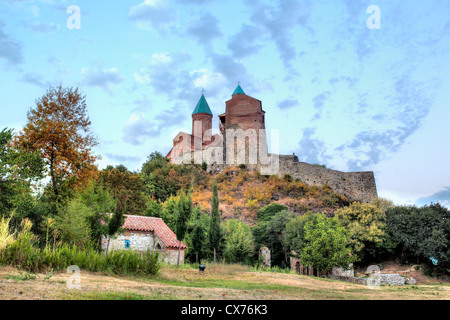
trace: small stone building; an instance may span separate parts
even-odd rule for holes
[[[125,221],[123,226],[124,232],[111,238],[109,245],[109,250],[131,250],[144,252],[149,249],[152,251],[158,251],[162,260],[170,264],[176,264],[178,259],[178,253],[179,243],[174,232],[167,226],[161,218],[143,216],[125,215]],[[181,241],[180,263],[184,263],[184,257],[187,246]],[[102,249],[106,252],[108,244],[108,238],[103,237],[101,243]]]

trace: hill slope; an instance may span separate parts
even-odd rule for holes
[[[300,215],[309,211],[314,212],[324,212],[331,217],[338,208],[348,205],[349,201],[345,196],[335,193],[329,186],[325,185],[321,187],[305,185],[302,181],[293,179],[289,176],[282,178],[275,176],[262,176],[257,172],[235,167],[236,168],[229,168],[218,174],[212,175],[202,172],[203,178],[195,186],[192,198],[194,205],[199,205],[205,210],[209,210],[212,193],[211,185],[214,178],[218,181],[220,204],[223,219],[240,218],[249,223],[251,223],[255,220],[257,211],[261,208],[271,203],[275,202],[284,205],[294,212]]]

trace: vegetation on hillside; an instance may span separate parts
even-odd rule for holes
[[[288,268],[291,255],[305,263],[328,273],[333,266],[346,267],[352,262],[355,266],[378,262],[382,259],[397,259],[425,264],[427,274],[450,274],[450,211],[438,204],[421,207],[394,206],[389,200],[379,199],[370,204],[352,203],[345,197],[334,192],[328,185],[310,186],[293,177],[263,176],[242,166],[228,168],[215,175],[207,173],[205,165],[173,165],[159,152],[151,153],[139,171],[133,173],[123,165],[109,166],[100,171],[94,164],[96,156],[91,148],[97,143],[92,137],[85,98],[77,89],[57,87],[49,89],[28,114],[28,122],[22,131],[17,134],[5,127],[0,133],[0,257],[0,263],[16,265],[28,270],[62,266],[53,260],[58,253],[68,261],[85,261],[84,266],[90,270],[97,269],[86,262],[93,258],[104,269],[108,263],[117,264],[117,268],[128,268],[130,262],[133,270],[144,270],[139,259],[152,262],[153,256],[138,257],[130,253],[109,253],[101,258],[100,239],[120,233],[124,215],[129,214],[161,217],[166,223],[188,247],[185,257],[188,262],[199,262],[207,260],[259,266],[259,249],[264,246],[271,250],[271,262],[274,267]]]

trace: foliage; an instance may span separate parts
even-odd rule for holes
[[[13,137],[12,130],[4,128],[0,133],[0,216],[9,216],[13,210],[21,212],[20,206],[27,202],[31,196],[32,191],[31,187],[40,179],[43,177],[44,168],[44,164],[38,152],[29,152],[26,150],[22,150],[14,146],[11,142]],[[26,202],[23,197],[27,198]]]
[[[257,217],[258,221],[268,221],[277,213],[281,211],[289,209],[285,206],[277,203],[273,203],[264,207],[259,210],[258,211]]]
[[[386,217],[384,212],[373,204],[362,204],[356,202],[347,207],[339,209],[335,212],[335,217],[339,222],[351,235],[351,242],[353,249],[353,253],[357,254],[361,260],[373,258],[382,252],[385,247],[384,244],[389,244],[388,234],[386,228]]]
[[[56,228],[59,232],[61,240],[66,243],[80,247],[86,246],[90,242],[91,230],[89,225],[88,218],[94,213],[77,198],[69,201],[67,205],[59,210],[58,216],[56,218]]]
[[[112,197],[107,189],[102,187],[97,181],[91,181],[87,187],[78,194],[78,198],[92,213],[86,217],[90,230],[90,237],[94,245],[98,249],[100,249],[101,236],[108,236],[110,216],[107,214],[114,211],[118,205],[117,201]]]
[[[169,163],[167,159],[158,152],[152,152],[145,163],[144,163],[140,174],[146,188],[146,194],[161,202],[165,202],[171,195],[175,195],[182,189],[186,190],[190,189],[193,184],[197,184],[204,180],[205,174],[198,165],[178,165]]]
[[[246,223],[236,219],[231,219],[226,221],[223,228],[224,232],[224,238],[225,244],[224,253],[225,261],[228,263],[237,263],[248,262],[253,253],[254,248],[252,234],[250,227]]]
[[[157,253],[150,252],[140,253],[129,250],[110,251],[106,254],[100,253],[91,248],[84,249],[66,243],[40,249],[36,247],[37,237],[30,232],[31,224],[27,219],[22,224],[22,231],[14,237],[14,241],[6,245],[0,252],[0,264],[13,266],[29,272],[56,271],[65,270],[72,265],[77,265],[83,270],[95,272],[102,272],[106,271],[118,274],[126,274],[133,273],[147,275],[157,274],[159,272],[160,264]]]
[[[221,243],[222,238],[221,221],[219,206],[218,185],[217,180],[214,180],[213,185],[213,194],[211,202],[211,221],[208,236],[209,244],[211,249],[214,249],[214,253],[218,249]]]
[[[429,258],[434,258],[438,260],[437,268],[443,272],[450,273],[450,251],[449,247],[450,241],[450,211],[438,203],[425,206],[419,208],[410,206],[399,206],[388,208],[386,214],[387,218],[386,222],[393,239],[397,244],[397,253],[403,261],[412,259],[418,262],[424,262],[431,266],[433,265]]]
[[[191,198],[189,194],[187,195],[182,191],[175,207],[176,217],[177,215],[176,224],[176,233],[178,241],[183,241],[187,231],[187,223],[191,216],[192,212],[192,202]]]
[[[144,193],[145,187],[139,174],[126,171],[122,171],[117,168],[102,170],[99,175],[99,184],[109,191],[111,195],[117,203],[121,203],[125,214],[134,215],[141,215],[147,210],[147,198]]]
[[[178,251],[178,256],[177,265],[181,264],[180,263],[180,257],[181,243],[184,239],[187,231],[187,224],[191,216],[192,212],[192,202],[190,194],[186,196],[182,190],[179,199],[175,207],[176,217],[177,215],[176,226],[176,235],[179,242]]]
[[[316,219],[316,214],[310,213],[303,214],[305,215],[295,217],[286,223],[286,229],[284,239],[284,246],[290,254],[294,250],[296,257],[306,245],[305,234],[304,228],[307,223]]]
[[[371,204],[375,206],[385,213],[387,210],[388,209],[394,207],[394,203],[390,200],[383,198],[381,198],[379,197],[371,201]]]
[[[305,266],[313,266],[316,270],[321,271],[330,272],[333,267],[347,267],[357,259],[356,255],[351,253],[351,249],[349,245],[350,235],[339,223],[335,218],[328,218],[323,214],[318,214],[315,219],[307,222],[304,227],[304,237],[306,244],[299,253],[300,259]]]
[[[87,115],[86,99],[76,88],[50,87],[46,93],[36,101],[36,107],[27,113],[28,122],[15,140],[15,144],[23,151],[38,151],[43,159],[49,171],[51,188],[55,202],[60,202],[65,197],[69,195],[70,191],[84,185],[96,175],[95,162],[98,158],[92,154],[92,148],[97,144],[96,140],[89,131],[91,123]]]
[[[9,229],[9,225],[10,219],[7,219],[1,216],[0,221],[0,252],[8,245],[12,243],[14,240],[14,233],[10,233]]]
[[[154,217],[158,217],[163,218],[164,216],[164,209],[163,205],[158,202],[158,201],[151,198],[149,198],[147,202],[147,208],[145,212],[144,213],[145,216]]]
[[[175,230],[176,226],[176,222],[177,218],[175,208],[177,201],[175,196],[170,196],[164,203],[163,205],[162,218],[165,223],[173,230]]]
[[[186,243],[188,247],[189,253],[193,253],[195,256],[195,262],[201,261],[202,257],[205,256],[207,244],[207,229],[209,220],[209,216],[207,214],[203,214],[200,207],[195,207],[193,211],[192,231],[189,236],[189,241]]]
[[[267,246],[271,251],[271,261],[274,266],[289,266],[289,249],[286,245],[284,238],[285,237],[286,225],[289,221],[295,217],[294,213],[286,209],[276,213],[269,221],[261,221],[252,228],[252,232],[257,250],[263,246]],[[274,206],[272,208],[278,208],[280,207]]]

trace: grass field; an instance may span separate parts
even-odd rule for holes
[[[450,284],[430,280],[426,284],[408,285],[401,287],[389,287],[383,286],[378,290],[371,289],[364,285],[299,275],[293,273],[257,271],[248,267],[238,265],[208,264],[205,273],[201,273],[196,269],[187,267],[179,268],[168,266],[163,266],[159,274],[151,277],[123,276],[118,276],[105,273],[93,273],[81,271],[81,289],[68,289],[67,284],[70,274],[64,272],[41,274],[31,274],[9,267],[0,267],[0,300],[7,300],[224,300],[272,300],[276,299],[293,300],[444,300],[450,299]]]

